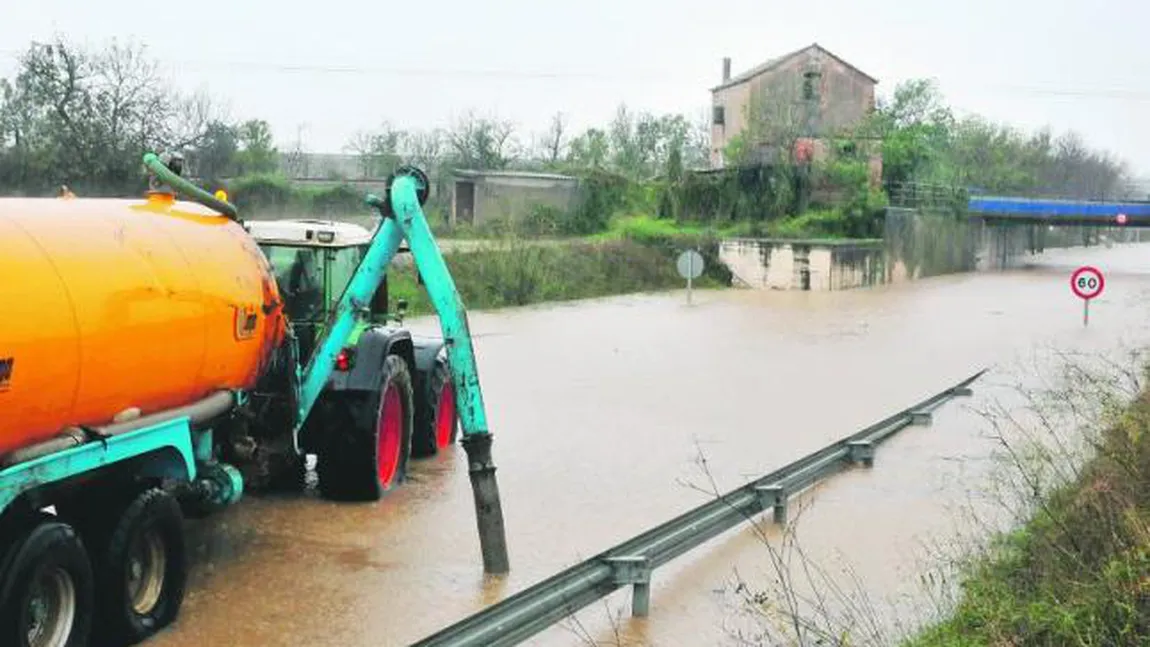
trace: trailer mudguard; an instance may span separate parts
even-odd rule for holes
[[[361,391],[374,392],[381,387],[381,368],[386,357],[391,354],[398,354],[405,360],[411,369],[415,371],[415,359],[411,335],[407,330],[390,328],[382,326],[370,326],[360,334],[354,347],[355,354],[351,368],[348,372],[333,371],[328,386],[328,391]]]

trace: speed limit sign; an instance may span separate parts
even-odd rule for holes
[[[1105,280],[1101,271],[1092,266],[1083,266],[1074,271],[1071,277],[1071,288],[1075,295],[1084,300],[1090,300],[1099,296],[1102,292],[1105,286]]]
[[[1105,280],[1101,271],[1093,266],[1082,266],[1075,270],[1071,276],[1070,282],[1072,291],[1076,296],[1083,300],[1083,325],[1087,326],[1089,322],[1089,302],[1101,294],[1105,286]]]

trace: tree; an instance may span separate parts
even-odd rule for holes
[[[569,146],[567,139],[568,129],[565,116],[562,112],[553,115],[550,126],[542,138],[539,148],[540,157],[548,167],[553,168],[557,166],[564,157],[565,153]]]
[[[385,177],[397,168],[403,160],[403,148],[408,138],[408,133],[393,128],[390,124],[385,122],[377,132],[360,131],[349,142],[345,149],[358,154],[361,177],[365,179],[371,177]]]
[[[238,126],[237,135],[239,142],[239,150],[236,156],[236,166],[238,174],[243,175],[275,172],[278,168],[278,151],[274,145],[272,132],[270,126],[265,120],[253,119],[244,122]]]
[[[142,46],[113,42],[102,50],[86,51],[59,39],[50,43],[33,43],[20,58],[15,76],[0,83],[0,182],[38,193],[64,183],[91,191],[123,192],[136,189],[142,179],[140,156],[145,150],[179,150],[199,144],[217,111],[211,98],[202,93],[185,97],[167,86]]]
[[[221,121],[212,121],[205,129],[204,135],[188,154],[189,169],[201,179],[218,179],[230,176],[235,173],[239,142],[236,128]]]
[[[605,169],[610,153],[610,142],[606,132],[597,128],[590,128],[570,142],[567,159],[569,166],[577,168],[592,169]]]
[[[457,121],[453,129],[446,133],[446,138],[453,162],[460,167],[481,170],[494,170],[505,169],[516,156],[514,134],[514,126],[511,122],[494,118],[481,118],[470,112]]]
[[[791,75],[781,75],[760,80],[752,85],[750,99],[745,108],[743,132],[730,143],[725,156],[736,165],[760,163],[781,163],[788,166],[807,160],[799,158],[796,145],[801,138],[816,135],[818,128],[813,116],[817,113],[817,104],[802,94],[803,88],[801,81]]]

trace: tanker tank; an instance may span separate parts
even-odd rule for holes
[[[286,332],[277,285],[264,255],[240,224],[196,204],[174,200],[169,194],[150,194],[146,199],[0,198],[0,386],[0,455],[51,438],[70,426],[105,424],[134,409],[145,415],[187,405],[220,389],[249,389],[254,386]]]

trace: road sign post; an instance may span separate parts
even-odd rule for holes
[[[687,280],[687,303],[691,305],[692,297],[692,281],[702,275],[704,268],[704,258],[694,249],[682,252],[677,259],[677,270],[679,274]]]
[[[1088,327],[1089,319],[1089,305],[1091,300],[1097,297],[1103,292],[1105,285],[1104,275],[1099,269],[1092,266],[1081,266],[1073,272],[1070,279],[1071,289],[1076,296],[1083,300],[1083,325]]]

